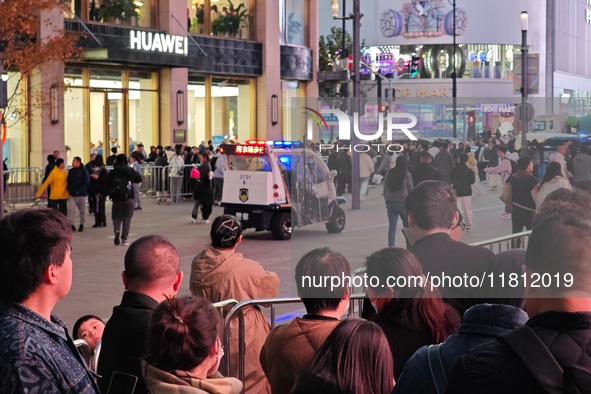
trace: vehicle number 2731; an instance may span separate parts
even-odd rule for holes
[[[241,174],[240,176],[240,180],[249,180],[251,179],[251,175],[247,174]]]

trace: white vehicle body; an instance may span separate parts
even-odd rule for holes
[[[244,228],[254,228],[258,230],[271,230],[275,239],[290,239],[292,225],[301,226],[313,223],[327,222],[327,229],[332,232],[340,232],[344,227],[344,212],[339,208],[333,180],[336,174],[330,172],[320,156],[309,150],[298,148],[293,149],[266,144],[239,145],[222,145],[226,167],[222,197],[224,213],[236,216],[241,222]]]

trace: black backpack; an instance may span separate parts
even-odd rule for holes
[[[507,157],[506,157],[502,159],[505,160],[509,160],[511,165],[511,175],[515,174],[518,170],[518,166],[516,162],[512,160]]]
[[[119,202],[123,202],[132,197],[133,197],[132,185],[125,173],[119,171],[115,171],[111,182],[111,186],[110,197],[112,201]]]

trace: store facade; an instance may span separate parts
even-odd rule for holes
[[[280,139],[289,134],[289,123],[282,120],[281,101],[294,95],[317,97],[315,76],[317,39],[317,0],[303,3],[287,0],[272,2],[263,0],[225,1],[196,0],[183,2],[170,0],[129,1],[134,9],[118,16],[109,6],[110,1],[72,0],[70,10],[64,14],[56,10],[47,16],[56,25],[81,35],[79,43],[83,50],[75,61],[48,66],[29,78],[27,87],[10,84],[19,78],[5,72],[9,90],[23,92],[19,105],[31,105],[26,91],[49,97],[49,102],[26,119],[9,124],[6,154],[10,168],[44,166],[46,156],[57,149],[70,162],[75,155],[87,161],[92,151],[108,156],[112,147],[118,147],[118,152],[129,153],[140,141],[148,151],[151,145],[197,144],[210,140],[218,143],[226,137],[243,141],[250,139]],[[239,13],[241,19],[236,31],[231,31],[230,18]],[[285,86],[298,86],[295,92]],[[40,34],[52,34],[49,29]]]
[[[458,112],[458,138],[467,139],[484,130],[520,130],[519,122],[515,121],[512,110],[521,100],[519,86],[514,86],[514,70],[520,67],[514,63],[514,55],[521,54],[521,31],[520,16],[522,11],[528,11],[528,51],[539,56],[539,63],[529,63],[530,70],[537,73],[537,93],[530,95],[530,102],[534,105],[536,115],[553,114],[583,115],[591,111],[591,73],[586,62],[591,36],[591,7],[586,0],[547,1],[529,0],[499,0],[491,3],[474,0],[456,0],[456,52]],[[377,82],[371,77],[372,71],[387,77],[382,84],[382,102],[392,111],[416,113],[419,122],[417,129],[425,136],[452,136],[452,76],[454,60],[453,30],[453,8],[449,1],[370,0],[362,3],[361,37],[365,42],[362,58],[367,67],[362,67],[362,91],[369,101],[375,102],[378,95]],[[418,75],[411,77],[410,68],[413,56],[418,57]],[[321,25],[321,35],[329,34],[331,26],[338,24]],[[322,8],[321,16],[330,15],[330,10]]]

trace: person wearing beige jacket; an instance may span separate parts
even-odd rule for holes
[[[466,145],[465,152],[468,156],[468,161],[466,164],[475,174],[477,180],[478,180],[478,174],[477,161],[474,154],[471,150],[471,145]],[[472,183],[472,187],[474,198],[484,194],[477,182]]]
[[[360,162],[360,195],[362,200],[369,200],[369,182],[371,175],[375,169],[375,165],[371,157],[366,153],[361,153],[359,158]]]
[[[217,217],[213,222],[210,234],[213,243],[197,255],[192,262],[190,282],[190,290],[192,295],[205,298],[213,303],[233,298],[239,302],[252,299],[267,298],[273,298],[277,296],[280,281],[277,274],[265,270],[260,263],[243,257],[241,253],[236,253],[236,248],[242,239],[242,225],[235,216],[225,215]],[[270,393],[270,387],[259,360],[259,355],[271,328],[265,316],[258,307],[246,307],[244,311],[245,343],[245,378],[244,385],[246,394],[259,394]],[[230,349],[226,351],[230,358],[230,367],[229,376],[239,377],[238,364],[238,318],[232,320],[230,327],[231,339]]]

